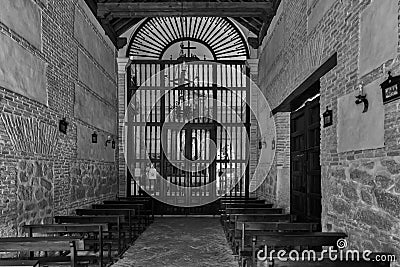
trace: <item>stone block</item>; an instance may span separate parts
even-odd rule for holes
[[[110,106],[102,102],[97,98],[80,86],[78,84],[75,89],[75,98],[74,113],[75,117],[87,123],[103,130],[110,133],[115,133],[116,129],[117,111]],[[90,136],[85,136],[87,138]]]
[[[366,224],[370,226],[374,226],[380,229],[388,231],[393,227],[393,223],[391,219],[388,217],[373,210],[369,209],[362,209],[357,212],[355,219],[362,223]]]
[[[374,183],[373,176],[365,171],[357,169],[352,169],[350,172],[350,179],[357,182],[361,183],[365,185],[373,186],[375,185]]]
[[[398,0],[389,0],[383,1],[377,0],[373,0],[371,4],[361,13],[360,40],[359,74],[362,76],[370,72],[381,65],[388,60],[395,58],[397,56],[398,38]]]
[[[374,190],[374,193],[378,206],[390,214],[394,216],[399,216],[400,212],[400,196],[379,189],[375,189],[377,190]]]
[[[381,171],[377,173],[374,180],[375,180],[376,185],[383,189],[388,189],[392,184],[393,186],[393,181],[390,176],[390,173],[388,173],[384,171]]]
[[[30,0],[1,0],[0,17],[0,21],[19,35],[28,41],[30,44],[39,49],[41,49],[41,12],[39,7],[34,1]]]
[[[93,57],[111,76],[115,76],[115,68],[116,62],[112,48],[106,46],[105,41],[101,39],[95,31],[92,25],[85,20],[84,16],[78,8],[76,8],[75,11],[74,32],[74,36],[77,40]]]
[[[353,92],[339,98],[338,99],[338,128],[337,132],[338,144],[338,152],[344,152],[358,150],[372,149],[384,147],[384,108],[378,79],[363,88],[369,102],[369,108],[366,113],[362,113],[364,107],[363,104],[356,105],[355,100],[356,92]]]
[[[342,191],[344,196],[350,200],[356,202],[360,199],[359,198],[357,190],[357,186],[355,183],[349,182],[351,183],[343,183],[343,186]]]
[[[116,99],[116,95],[117,89],[116,85],[111,81],[108,78],[89,58],[80,51],[78,53],[78,79],[101,97],[107,101],[111,103],[115,103]]]
[[[366,203],[369,205],[372,205],[373,203],[373,198],[374,198],[372,194],[367,190],[366,189],[362,189],[361,192],[361,199]]]
[[[348,217],[351,213],[352,208],[348,202],[342,199],[338,198],[333,198],[331,203],[332,205],[332,211],[338,214],[347,215]]]
[[[319,23],[326,13],[332,6],[336,0],[308,0],[307,3],[308,16],[307,19],[308,33],[312,32],[314,29]]]
[[[399,174],[400,172],[400,163],[392,159],[383,159],[381,162],[382,166],[386,167],[388,171],[392,174]]]
[[[4,34],[0,34],[0,86],[38,102],[47,106],[48,102],[46,86],[47,86],[46,73],[47,64],[21,46],[13,40]],[[19,14],[18,17],[22,17]]]
[[[341,180],[345,180],[346,178],[345,169],[336,169],[332,171],[332,176]]]
[[[47,180],[42,178],[40,184],[49,191],[52,189],[52,183],[48,181]]]

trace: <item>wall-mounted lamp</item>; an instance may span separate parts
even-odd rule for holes
[[[97,137],[97,133],[95,132],[93,132],[92,137],[92,143],[97,143],[97,139],[98,141]]]
[[[399,83],[400,85],[400,76],[391,76],[391,72],[388,72],[388,78],[380,85],[382,89],[382,93],[383,103],[385,104],[392,101],[396,100],[400,98]]]
[[[333,123],[333,114],[332,110],[329,109],[327,105],[326,110],[323,114],[323,124],[324,128],[332,125]]]
[[[112,139],[110,135],[107,137],[106,143],[105,141],[105,146],[109,145],[107,144],[110,143],[112,142]]]
[[[111,142],[112,148],[113,149],[115,149],[115,144],[116,146],[115,140],[111,137],[113,136],[108,136],[106,142],[105,141],[105,146],[107,146],[109,142],[110,144]]]
[[[265,140],[265,138],[263,138],[259,140],[259,149],[265,148],[267,144]]]
[[[66,120],[66,118],[63,118],[63,119],[59,121],[59,131],[64,134],[68,133],[67,132],[67,128],[69,123]]]
[[[367,99],[366,100],[366,95],[363,89],[363,85],[361,83],[359,86],[359,93],[356,97],[356,101],[355,102],[357,105],[362,103],[364,104],[364,108],[362,112],[363,113],[367,112],[368,111],[369,103]]]

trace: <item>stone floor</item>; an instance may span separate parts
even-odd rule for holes
[[[228,245],[222,228],[217,218],[156,218],[155,222],[137,239],[134,245],[129,248],[122,258],[112,266],[115,267],[203,267],[211,266],[216,267],[225,267],[238,266],[238,262],[235,259]]]

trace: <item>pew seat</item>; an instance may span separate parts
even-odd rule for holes
[[[97,261],[100,267],[105,266],[104,255],[104,247],[106,247],[108,252],[107,256],[110,263],[112,261],[111,248],[111,243],[104,243],[104,233],[108,232],[108,224],[33,224],[31,225],[24,225],[23,228],[29,237],[34,237],[34,235],[62,236],[67,235],[78,235],[83,241],[84,245],[83,250],[76,251],[78,258],[84,258],[89,261]]]
[[[55,216],[54,219],[55,223],[62,224],[77,224],[81,225],[90,224],[107,224],[107,229],[108,231],[103,234],[107,234],[103,241],[110,245],[112,250],[115,246],[117,247],[118,255],[122,254],[124,249],[126,249],[129,242],[126,241],[126,236],[129,235],[130,228],[124,215],[100,215],[98,216]],[[122,226],[127,225],[125,228]],[[91,241],[87,241],[88,243]]]
[[[16,260],[8,259],[0,259],[0,266],[15,267],[39,267],[39,261],[37,260],[24,260],[14,259]]]
[[[76,237],[9,237],[5,238],[0,238],[0,252],[66,252],[66,254],[54,256],[47,256],[32,258],[38,261],[40,265],[45,264],[59,262],[69,262],[70,266],[76,267],[78,262],[77,254],[77,250],[82,249],[81,243],[81,239]],[[5,258],[0,261],[6,260]]]

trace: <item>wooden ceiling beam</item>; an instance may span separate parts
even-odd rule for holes
[[[127,19],[125,23],[123,25],[119,25],[117,28],[114,24],[113,27],[118,37],[124,33],[128,30],[133,26],[141,21],[141,18],[134,18],[132,19]]]
[[[176,16],[188,16],[211,17],[263,17],[273,12],[273,3],[269,2],[187,2],[161,2],[157,1],[153,2],[124,2],[109,1],[97,4],[97,13],[98,17],[105,17],[111,13],[113,17],[126,18]]]
[[[258,28],[250,23],[247,19],[243,18],[234,18],[235,20],[249,30],[253,33],[257,35],[259,34],[259,28]]]

